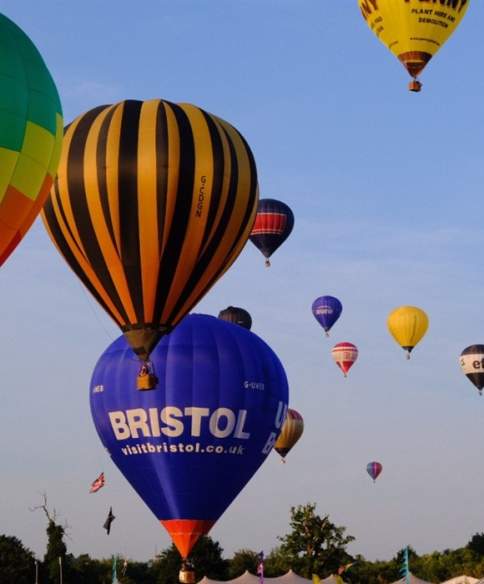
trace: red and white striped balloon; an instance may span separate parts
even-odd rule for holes
[[[335,345],[332,349],[332,356],[334,360],[338,366],[342,371],[346,378],[350,369],[353,365],[357,359],[358,355],[358,351],[357,347],[353,344],[348,342],[342,342]]]

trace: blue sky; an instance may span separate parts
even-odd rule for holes
[[[408,542],[420,553],[464,545],[476,531],[484,530],[482,427],[484,401],[459,371],[458,356],[467,345],[484,342],[483,315],[484,275],[481,268],[484,117],[484,76],[482,72],[484,5],[474,0],[460,28],[423,74],[424,89],[420,95],[409,94],[404,69],[368,31],[353,0],[210,0],[73,2],[4,0],[1,10],[24,29],[40,49],[58,85],[67,121],[93,106],[129,98],[160,98],[195,103],[235,124],[246,137],[256,156],[262,196],[278,198],[292,206],[297,220],[292,237],[275,255],[271,270],[250,243],[235,264],[196,309],[213,315],[230,303],[248,308],[254,319],[254,329],[279,354],[289,377],[292,405],[305,416],[306,432],[283,466],[273,454],[211,532],[229,554],[242,547],[270,550],[287,529],[290,506],[311,501],[357,538],[350,550],[371,558],[388,558]],[[145,560],[170,543],[168,537],[104,453],[89,416],[88,393],[90,374],[100,354],[119,333],[76,280],[37,223],[0,273],[1,304],[2,406],[0,413],[0,437],[3,453],[0,493],[0,532],[18,536],[40,556],[45,552],[45,521],[41,514],[28,512],[45,490],[60,518],[69,524],[69,550],[99,557],[118,553]],[[430,330],[409,363],[385,330],[387,313],[401,303],[422,306],[430,316]],[[345,310],[330,340],[325,338],[310,312],[312,300],[323,293],[340,297]],[[341,340],[357,343],[361,355],[346,381],[331,360],[330,347]],[[364,471],[368,460],[381,460],[384,472],[374,486]],[[88,485],[104,469],[109,485],[96,495],[87,495]],[[101,527],[110,504],[118,518],[108,539]]]

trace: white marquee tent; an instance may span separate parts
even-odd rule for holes
[[[418,578],[412,574],[410,574],[410,584],[432,584],[432,583],[422,580]],[[406,584],[406,578],[404,577],[399,580],[393,583],[394,584]]]
[[[312,584],[312,580],[307,579],[299,576],[291,570],[282,576],[273,578],[264,577],[264,584]],[[237,578],[227,581],[223,581],[213,580],[205,577],[197,584],[260,584],[259,576],[254,575],[247,571]],[[451,579],[441,584],[484,584],[484,579],[480,580],[467,576],[463,575]],[[429,582],[422,580],[411,574],[410,577],[410,584],[434,584]],[[338,584],[337,579],[333,576],[321,580],[319,584]],[[402,578],[392,584],[406,584],[406,579]]]
[[[312,580],[307,579],[299,576],[291,570],[282,576],[273,578],[264,577],[264,584],[312,584]],[[197,584],[260,584],[259,576],[254,575],[247,571],[237,578],[225,582],[214,580],[205,577]],[[321,580],[319,584],[337,584],[337,579],[333,576]]]
[[[484,580],[480,581],[475,578],[463,575],[451,579],[441,584],[480,584],[484,584]],[[422,580],[418,578],[411,574],[410,580],[410,584],[432,584]],[[405,584],[406,582],[405,577],[392,584]]]
[[[479,584],[480,581],[476,578],[468,576],[463,575],[461,576],[455,577],[444,582],[441,584]]]

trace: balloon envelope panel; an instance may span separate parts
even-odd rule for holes
[[[141,392],[134,389],[138,368],[138,361],[123,337],[116,340],[100,358],[92,377],[90,397],[93,420],[100,437],[115,463],[159,520],[200,520],[215,523],[266,458],[279,434],[287,410],[288,390],[286,377],[278,357],[260,338],[243,328],[206,315],[190,315],[171,333],[162,339],[150,356],[160,383],[156,390]]]
[[[40,54],[32,42],[22,30],[5,16],[0,14],[0,266],[5,262],[31,225],[45,201],[54,179],[60,156],[63,126],[61,105],[56,87]]]

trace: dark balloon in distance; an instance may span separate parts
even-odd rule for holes
[[[266,266],[270,265],[269,258],[282,244],[289,236],[292,231],[294,224],[294,216],[289,206],[282,202],[274,199],[260,199],[255,222],[250,235],[250,239],[255,246],[259,249],[266,259]]]
[[[168,335],[164,336],[152,352],[151,359],[160,380],[157,388],[150,391],[137,391],[130,383],[139,365],[124,337],[117,338],[99,359],[92,377],[90,395],[91,410],[95,426],[101,440],[114,462],[155,516],[168,531],[182,556],[186,558],[199,537],[207,533],[258,469],[273,448],[287,413],[288,387],[285,372],[278,358],[269,346],[257,336],[245,329],[206,315],[194,314],[188,316]]]
[[[481,395],[484,385],[484,345],[480,344],[472,345],[463,350],[460,356],[460,363],[462,371],[478,390]]]
[[[383,468],[381,463],[376,461],[372,461],[367,464],[367,472],[373,480],[374,481],[376,480],[381,473]]]
[[[225,309],[219,312],[218,318],[231,323],[236,324],[250,330],[252,326],[252,320],[251,316],[248,311],[244,309],[239,307],[230,306]]]

